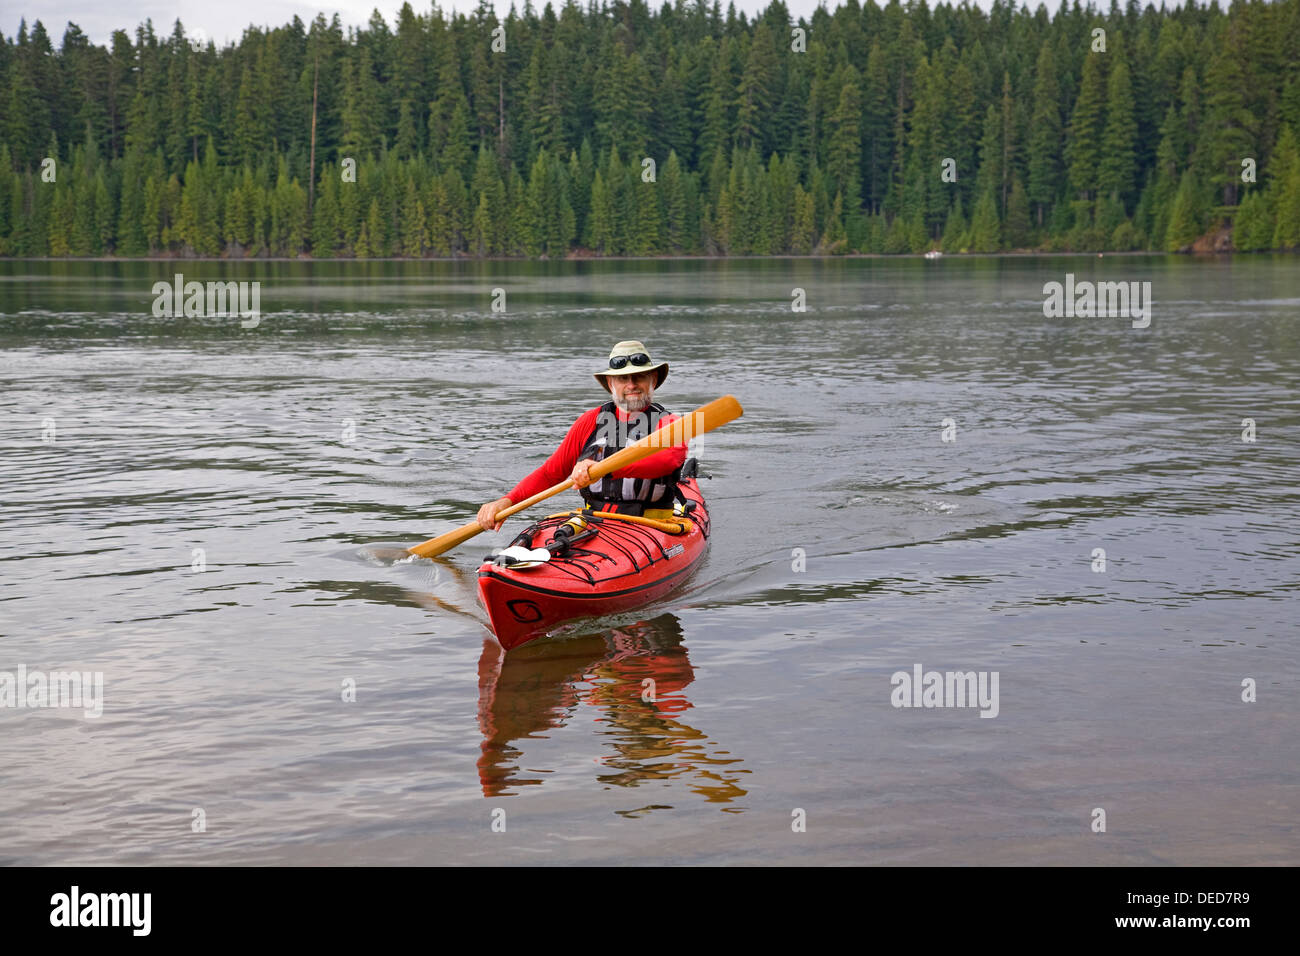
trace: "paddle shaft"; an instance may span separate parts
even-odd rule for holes
[[[588,472],[593,482],[612,472],[628,466],[658,451],[684,444],[692,437],[707,432],[731,421],[743,414],[743,410],[734,396],[728,395],[715,400],[684,416],[591,466]],[[484,530],[476,520],[460,528],[410,548],[410,553],[422,557],[434,557],[460,545]],[[502,520],[573,486],[572,478],[566,480],[496,513],[497,520]]]

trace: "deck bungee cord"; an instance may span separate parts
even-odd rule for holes
[[[621,567],[618,573],[603,575],[599,580],[609,580],[639,573],[652,564],[673,557],[660,539],[661,535],[682,536],[698,527],[706,538],[709,530],[707,512],[700,511],[697,520],[687,519],[686,514],[695,514],[696,508],[668,520],[648,519],[614,513],[585,510],[552,515],[527,527],[514,538],[509,547],[484,559],[498,566],[522,570],[545,562],[558,571],[589,584],[596,584],[600,570]],[[611,551],[603,551],[594,546],[577,547],[597,539]],[[620,563],[612,551],[626,560]]]

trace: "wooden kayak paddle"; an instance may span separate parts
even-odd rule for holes
[[[682,417],[591,466],[589,473],[593,482],[598,479],[659,451],[684,444],[691,438],[717,428],[741,416],[744,411],[735,397],[727,394]],[[484,530],[476,520],[461,527],[408,549],[411,554],[421,557],[436,557],[469,540]],[[498,512],[495,518],[504,519],[574,486],[571,478]]]

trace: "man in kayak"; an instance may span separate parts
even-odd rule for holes
[[[669,369],[667,362],[653,363],[648,351],[640,341],[623,341],[613,347],[605,369],[593,374],[613,400],[583,413],[570,428],[563,441],[545,463],[520,482],[508,495],[481,506],[476,520],[486,530],[498,530],[504,522],[496,520],[496,513],[570,477],[586,502],[596,510],[611,511],[654,518],[670,518],[678,475],[688,452],[684,444],[655,453],[592,483],[588,469],[603,457],[680,418],[653,401],[654,390],[666,379]]]

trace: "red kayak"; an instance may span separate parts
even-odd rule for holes
[[[603,616],[633,609],[660,599],[682,584],[703,558],[711,528],[707,510],[695,478],[685,478],[678,484],[687,501],[669,520],[656,521],[588,510],[551,516],[526,528],[504,552],[483,562],[478,571],[478,591],[498,641],[507,651],[544,635],[559,624],[579,618]]]

